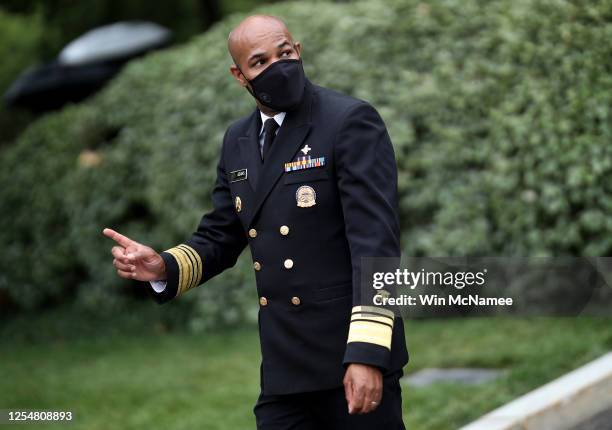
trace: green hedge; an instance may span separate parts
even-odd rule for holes
[[[400,173],[402,244],[407,255],[608,255],[612,250],[612,182],[611,110],[612,102],[612,3],[548,0],[439,0],[426,3],[414,0],[370,0],[351,4],[286,3],[258,9],[284,18],[296,38],[302,41],[306,73],[313,82],[363,98],[375,105],[387,123],[396,151]],[[227,33],[243,16],[231,16],[188,44],[132,62],[107,89],[88,102],[46,117],[31,126],[14,146],[2,153],[0,229],[3,256],[0,260],[0,287],[16,302],[32,308],[53,297],[60,301],[74,292],[81,302],[96,309],[111,309],[133,291],[116,277],[109,252],[112,245],[100,232],[107,225],[158,249],[166,249],[189,236],[209,206],[221,137],[230,122],[254,108],[252,98],[228,74]],[[255,289],[246,251],[238,267],[169,306],[189,313],[194,328],[254,318]]]
[[[0,69],[0,97],[2,97],[11,84],[23,70],[37,62],[39,55],[39,46],[47,32],[40,14],[23,15],[11,14],[0,8],[0,58],[2,62]],[[21,110],[10,110],[5,107],[4,103],[0,101],[0,146],[4,145],[13,139],[25,126],[31,119],[31,115]]]
[[[44,27],[41,16],[36,14],[28,16],[12,14],[0,9],[0,58],[4,59],[0,71],[0,91],[4,92],[25,67],[29,66],[38,57],[38,46],[44,34]]]

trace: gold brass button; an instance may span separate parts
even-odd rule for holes
[[[261,269],[261,265],[258,261],[254,262],[253,266],[256,271],[262,270]]]
[[[280,231],[281,235],[285,236],[288,235],[289,231],[289,227],[285,225],[284,225],[280,227]]]
[[[284,267],[287,269],[291,269],[293,266],[293,260],[291,259],[286,259],[284,262]]]
[[[248,233],[251,238],[255,238],[257,236],[257,232],[256,229],[250,229]]]
[[[377,292],[379,293],[375,294],[380,297],[385,299],[389,297],[391,294],[390,292],[383,289]]]
[[[291,303],[296,306],[300,305],[301,301],[299,297],[292,297],[291,299]]]
[[[267,303],[267,298],[262,296],[261,298],[260,296],[259,302],[261,306],[267,306],[268,302]]]

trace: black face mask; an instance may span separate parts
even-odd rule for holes
[[[305,86],[305,76],[301,59],[285,59],[274,62],[252,80],[249,81],[243,73],[243,75],[254,91],[251,91],[247,85],[247,90],[262,104],[276,111],[289,111],[298,107],[302,99]]]

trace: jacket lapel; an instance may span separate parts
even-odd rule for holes
[[[257,188],[257,184],[261,166],[261,156],[259,150],[259,132],[261,128],[261,117],[258,109],[256,108],[252,114],[250,121],[250,125],[245,135],[238,139],[241,156],[247,167],[247,179],[254,192]]]
[[[300,105],[296,110],[288,112],[276,136],[265,161],[261,168],[256,189],[255,202],[254,207],[249,216],[247,224],[250,226],[271,190],[284,172],[284,163],[292,160],[299,149],[311,128],[311,118],[312,86],[307,79],[303,98]],[[260,158],[255,160],[259,162]]]

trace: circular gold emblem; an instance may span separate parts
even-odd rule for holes
[[[296,201],[298,207],[310,207],[316,205],[316,194],[315,190],[311,187],[306,185],[303,185],[298,188],[296,192]]]
[[[242,208],[241,200],[239,196],[236,196],[235,201],[235,208],[237,212],[240,212]]]

